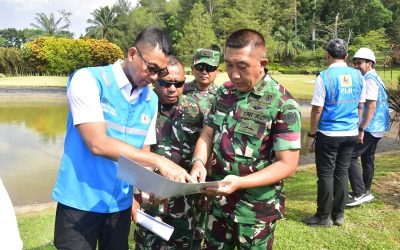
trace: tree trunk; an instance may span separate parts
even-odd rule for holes
[[[338,38],[338,34],[337,29],[338,31],[338,26],[339,12],[338,12],[335,18],[334,32],[333,36],[334,34],[333,38]]]

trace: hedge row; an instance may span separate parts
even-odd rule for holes
[[[99,40],[87,38],[79,39],[52,37],[42,37],[27,43],[22,47],[22,51],[12,48],[0,48],[0,73],[7,75],[68,75],[78,69],[83,67],[107,65],[114,62],[118,59],[123,59],[124,55],[121,49],[116,45],[111,43],[106,40]]]

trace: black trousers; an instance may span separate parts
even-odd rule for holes
[[[357,136],[347,136],[339,137],[327,136],[318,131],[316,138],[315,155],[318,181],[317,184],[318,191],[317,196],[317,206],[318,206],[316,215],[322,218],[327,218],[330,214],[334,217],[340,216],[344,214],[345,204],[347,200],[348,186],[348,170],[352,154],[357,141]]]
[[[376,148],[378,143],[381,138],[377,138],[373,136],[369,132],[365,132],[364,135],[363,144],[357,144],[354,150],[349,169],[349,179],[352,190],[354,195],[358,195],[362,194],[371,189],[372,182],[374,174],[374,168],[375,154]],[[362,173],[358,160],[361,155]]]
[[[99,213],[83,211],[58,203],[57,206],[54,239],[54,244],[57,249],[68,249],[72,250],[89,249],[96,249],[97,241],[99,245],[98,249],[121,250],[128,250],[128,239],[131,221],[131,208],[115,213]]]

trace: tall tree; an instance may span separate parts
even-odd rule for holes
[[[63,16],[57,19],[55,18],[53,13],[52,13],[48,16],[44,13],[36,13],[36,18],[35,16],[36,23],[32,23],[30,24],[31,26],[40,30],[45,34],[51,36],[53,36],[63,34],[63,30],[68,32],[69,23],[62,25]]]
[[[192,10],[191,10],[183,29],[183,36],[176,46],[176,48],[181,54],[189,57],[193,55],[194,51],[199,48],[208,48],[216,42],[216,37],[212,28],[211,23],[211,19],[210,15],[206,11],[204,5],[201,3],[195,3]]]
[[[89,19],[88,18],[87,23],[92,25],[86,28],[87,36],[93,37],[96,38],[100,38],[107,39],[111,41],[112,39],[112,34],[111,30],[115,27],[116,23],[116,15],[113,9],[107,6],[104,7],[100,7],[99,9],[95,9],[91,14],[93,18],[94,19]]]

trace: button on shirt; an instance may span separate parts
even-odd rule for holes
[[[105,122],[102,108],[100,102],[99,90],[95,80],[92,75],[87,69],[84,68],[77,71],[72,78],[67,93],[68,102],[73,117],[73,121],[75,126],[79,124],[93,122]],[[143,88],[135,88],[131,95],[132,86],[122,69],[123,60],[119,60],[111,66],[117,83],[124,97],[129,103],[134,104],[138,101]],[[155,127],[156,123],[157,112],[155,112],[145,139],[144,145],[156,144],[156,131]]]

